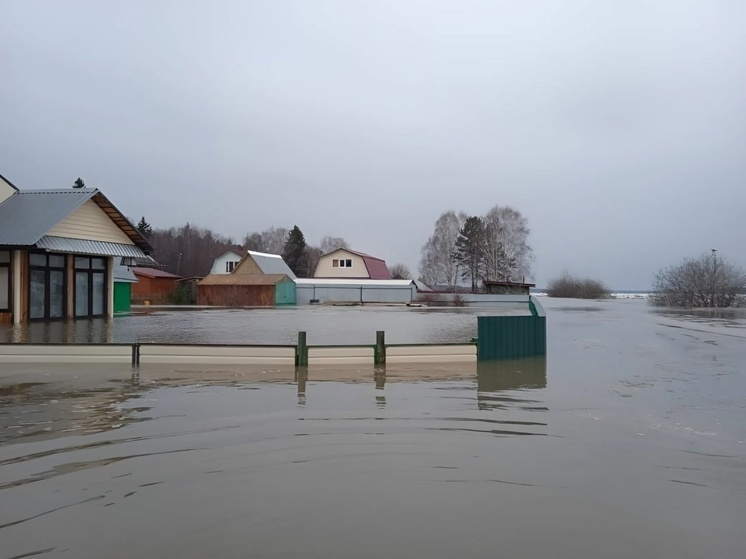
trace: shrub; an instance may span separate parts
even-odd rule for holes
[[[549,297],[592,299],[606,298],[610,296],[609,291],[602,281],[585,278],[577,278],[565,272],[561,277],[550,281],[548,286],[547,293]]]
[[[192,304],[191,295],[189,290],[185,285],[180,285],[176,287],[169,293],[168,298],[170,303],[176,305],[185,305]]]

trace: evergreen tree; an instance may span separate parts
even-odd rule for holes
[[[78,189],[82,188],[85,188],[85,184],[83,180],[79,177],[73,182],[72,188]]]
[[[136,226],[138,230],[145,238],[149,238],[152,234],[152,226],[146,221],[144,215]]]
[[[303,233],[296,224],[288,234],[287,239],[283,247],[282,256],[284,260],[295,274],[299,277],[304,277],[307,275],[306,256],[306,242]]]
[[[462,269],[462,278],[470,278],[472,292],[476,292],[479,280],[483,275],[486,253],[486,239],[484,222],[480,217],[475,216],[467,218],[457,237],[453,257],[454,259]]]

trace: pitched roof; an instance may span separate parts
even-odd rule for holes
[[[93,200],[108,216],[132,241],[135,245],[147,254],[152,252],[152,248],[146,239],[98,189],[71,189],[17,191],[0,204],[0,245],[21,246],[33,246],[56,225],[89,200]]]
[[[137,276],[142,276],[148,278],[164,278],[179,279],[182,277],[177,275],[157,269],[153,268],[143,267],[134,267],[130,270]]]
[[[253,251],[248,251],[248,254],[254,261],[264,274],[281,274],[286,275],[292,279],[296,279],[296,276],[284,260],[281,255],[264,253]]]
[[[388,280],[392,279],[391,274],[384,260],[367,254],[350,249],[341,248],[333,251],[324,256],[330,255],[340,251],[344,251],[358,256],[362,258],[365,264],[370,279],[384,280]]]
[[[283,280],[289,277],[285,274],[266,274],[262,275],[252,274],[212,274],[207,276],[198,282],[198,286],[207,285],[274,285]]]
[[[113,276],[114,282],[121,283],[133,283],[138,282],[138,280],[129,267],[119,264],[115,264],[113,268]]]

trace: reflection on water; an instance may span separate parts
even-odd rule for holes
[[[115,319],[103,318],[93,319],[63,320],[44,322],[33,322],[24,325],[6,326],[0,326],[0,342],[5,343],[110,343],[114,341]]]
[[[481,362],[477,364],[478,398],[479,409],[483,410],[496,409],[504,409],[508,406],[520,406],[523,410],[536,411],[546,411],[547,408],[537,401],[533,390],[545,388],[547,384],[547,364],[546,357],[538,357],[516,360],[509,360],[489,362]],[[526,391],[532,395],[525,398],[520,396],[520,391]],[[516,391],[515,395],[502,395],[503,391]]]

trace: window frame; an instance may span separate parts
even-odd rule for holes
[[[7,306],[0,306],[0,312],[11,312],[13,307],[13,292],[12,288],[13,282],[13,278],[11,266],[13,257],[12,251],[0,251],[0,253],[8,253],[8,262],[0,262],[0,269],[7,269],[8,280],[7,289]]]
[[[108,275],[109,259],[103,256],[75,255],[73,263],[73,317],[76,319],[98,318],[107,316],[108,312],[109,287],[107,279]],[[87,273],[87,304],[88,314],[82,315],[77,314],[78,293],[77,292],[77,273]],[[94,275],[103,275],[103,295],[102,314],[93,314],[94,304]],[[103,268],[94,267],[94,259],[103,261]],[[78,260],[86,260],[87,267],[78,265]]]
[[[67,255],[63,254],[33,251],[29,251],[27,255],[29,271],[27,281],[28,286],[27,303],[29,321],[61,320],[66,318],[67,313],[68,291],[67,262]],[[35,270],[44,272],[44,285],[45,289],[43,305],[44,309],[43,316],[39,317],[31,317],[31,272]],[[50,316],[51,304],[51,272],[62,272],[62,309],[61,316],[55,317]],[[50,257],[63,257],[63,262],[62,266],[54,266],[50,265]],[[36,264],[32,264],[32,256],[45,256],[45,265]]]

